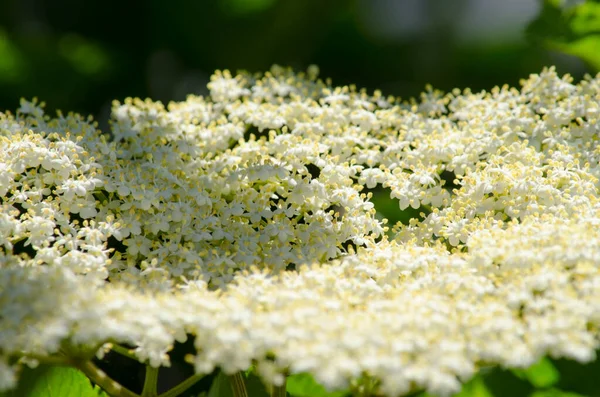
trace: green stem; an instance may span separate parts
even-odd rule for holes
[[[97,198],[100,203],[101,204],[102,204],[106,201],[108,201],[108,199],[104,193],[103,191],[95,191],[93,194],[95,198]],[[98,196],[100,197],[95,197]]]
[[[97,367],[90,361],[74,361],[73,365],[82,372],[93,382],[110,395],[114,397],[140,397],[140,396],[124,387],[112,379],[105,373]]]
[[[62,356],[41,356],[29,354],[22,357],[32,359],[44,364],[49,364],[59,366],[72,366],[72,361],[68,357]]]
[[[286,378],[284,378],[283,384],[279,386],[272,385],[271,390],[271,394],[270,392],[271,397],[285,397],[287,396],[286,389]]]
[[[158,397],[157,388],[158,376],[159,368],[155,368],[149,365],[146,365],[146,370],[144,383],[143,390],[141,396],[144,397]]]
[[[234,374],[229,376],[229,378],[232,388],[234,397],[248,397],[243,375],[240,371]]]
[[[134,351],[133,349],[128,349],[120,345],[116,344],[111,344],[110,349],[112,351],[126,357],[136,361],[140,360],[135,356]]]
[[[195,374],[177,385],[171,389],[159,395],[158,397],[174,397],[178,396],[182,393],[190,388],[205,376],[200,374]]]

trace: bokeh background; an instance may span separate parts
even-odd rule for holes
[[[419,94],[427,83],[445,91],[456,87],[480,90],[503,84],[518,85],[520,79],[540,71],[544,66],[555,65],[559,73],[570,73],[577,79],[600,70],[600,1],[558,0],[172,0],[0,0],[0,111],[17,109],[21,97],[37,97],[46,102],[49,112],[59,109],[93,115],[106,129],[112,100],[134,96],[164,101],[183,100],[187,94],[205,94],[210,75],[216,69],[263,71],[275,63],[303,70],[313,63],[320,67],[322,77],[331,77],[335,85],[351,84],[408,99]],[[546,360],[528,371],[486,370],[466,386],[462,396],[600,396],[600,363],[582,365],[564,360]],[[139,391],[143,382],[143,367],[110,353],[99,365],[129,388]],[[194,371],[182,359],[194,346],[190,342],[175,347],[172,368],[161,372],[161,388],[170,388]],[[216,372],[184,395],[191,397],[209,389]],[[381,209],[386,203],[375,203]]]
[[[538,39],[528,33],[528,27],[548,9],[559,12],[566,1],[510,0],[173,0],[0,0],[0,109],[16,109],[19,98],[37,97],[46,102],[49,110],[59,109],[92,114],[101,121],[108,119],[111,101],[131,96],[148,97],[165,102],[184,99],[186,95],[206,93],[206,84],[214,69],[263,71],[276,63],[304,70],[310,64],[319,64],[322,76],[332,78],[334,84],[354,84],[405,98],[417,95],[427,83],[444,90],[455,88],[487,89],[503,83],[518,84],[519,79],[540,71],[544,65],[556,65],[559,71],[579,77],[593,70],[585,61],[549,48],[539,38],[548,38],[548,32],[538,29]],[[552,34],[561,30],[556,21],[547,20]]]

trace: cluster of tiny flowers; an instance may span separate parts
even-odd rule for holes
[[[381,393],[395,397],[423,389],[440,396],[454,393],[484,365],[525,368],[547,355],[585,362],[593,360],[600,341],[600,75],[575,84],[550,68],[521,82],[521,89],[503,87],[480,93],[456,90],[446,94],[429,89],[419,99],[408,102],[319,80],[315,66],[303,74],[276,66],[263,75],[216,73],[209,84],[210,95],[170,104],[132,99],[114,103],[110,131],[101,133],[93,121],[75,114],[47,116],[38,102],[23,101],[16,114],[0,113],[0,390],[14,387],[23,357],[46,357],[61,351],[105,351],[111,342],[133,345],[139,361],[166,367],[173,344],[194,336],[197,353],[191,359],[198,373],[208,373],[219,367],[228,374],[254,366],[267,383],[281,384],[284,374],[307,372],[328,388],[346,388],[352,380],[366,376],[377,380]],[[389,230],[372,202],[372,194],[385,194],[397,203],[398,213],[412,207],[421,215]]]

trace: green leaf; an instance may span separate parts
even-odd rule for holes
[[[527,35],[534,42],[553,50],[579,57],[593,69],[600,70],[600,2],[587,1],[570,7],[563,6],[559,0],[545,0],[540,15],[527,27]]]
[[[575,35],[581,35],[596,34],[600,33],[600,3],[588,1],[573,7],[573,15],[569,25]]]
[[[556,384],[560,379],[560,374],[549,359],[545,358],[525,370],[514,370],[513,372],[520,377],[528,380],[531,384],[537,388],[547,388]]]
[[[287,381],[287,392],[293,397],[341,397],[347,395],[349,391],[328,391],[323,386],[316,382],[310,374],[304,373],[288,376]]]
[[[245,381],[246,386],[248,394],[248,396],[255,397],[270,397],[270,394],[265,386],[261,380],[257,375],[253,373],[248,373],[250,374],[246,374]]]
[[[81,36],[73,34],[67,34],[59,40],[59,49],[60,53],[71,65],[74,70],[84,75],[98,75],[110,67],[110,61],[106,52],[103,48]]]
[[[600,386],[598,380],[598,375],[600,372],[600,360],[596,360],[588,363],[580,363],[572,360],[564,359],[551,360],[553,364],[560,374],[560,380],[553,386],[561,390],[588,396],[600,396]]]
[[[217,376],[213,381],[212,385],[208,394],[208,397],[233,397],[233,392],[228,376],[221,372]]]
[[[213,382],[207,397],[233,397],[233,390],[230,382],[230,378],[222,372],[220,372]],[[244,380],[248,396],[255,397],[269,397],[269,394],[259,377],[252,373],[247,373]]]
[[[454,397],[493,397],[494,395],[488,388],[485,383],[481,376],[477,376],[467,383],[463,385],[462,390]]]
[[[530,382],[518,376],[512,371],[496,367],[487,369],[480,372],[485,385],[492,395],[501,396],[528,396],[534,389]]]
[[[13,42],[8,34],[4,30],[0,28],[0,80],[3,84],[19,82],[23,80],[25,76],[25,61],[23,55],[17,44]]]
[[[549,46],[554,49],[580,58],[588,64],[592,68],[597,71],[600,71],[600,34],[589,35],[580,39],[574,40],[568,43],[551,43]]]
[[[62,367],[46,365],[41,365],[35,369],[25,368],[21,374],[17,388],[11,391],[0,393],[0,397],[109,397],[100,388],[92,386],[88,378],[82,373],[76,369],[68,367]]]
[[[585,397],[584,395],[576,393],[563,391],[561,390],[552,388],[552,389],[543,390],[539,390],[532,393],[529,397]]]

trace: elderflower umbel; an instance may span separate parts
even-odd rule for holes
[[[281,385],[283,373],[309,372],[328,388],[342,388],[364,374],[379,380],[382,393],[395,396],[421,389],[440,395],[451,395],[483,365],[525,368],[545,355],[592,361],[600,336],[600,190],[600,76],[576,83],[548,68],[522,82],[522,88],[496,87],[489,92],[453,91],[447,95],[431,89],[409,104],[351,87],[333,87],[317,78],[314,66],[305,74],[278,67],[262,75],[215,73],[209,85],[210,95],[167,105],[131,98],[114,103],[110,134],[99,133],[93,121],[74,114],[50,118],[36,102],[23,101],[16,115],[0,114],[0,390],[15,386],[16,357],[52,355],[62,346],[102,346],[107,342],[134,344],[137,358],[154,366],[169,365],[168,352],[188,335],[194,336],[197,353],[192,360],[198,373],[207,373],[218,367],[230,374],[254,364],[267,382]],[[400,211],[412,207],[422,215],[388,230],[371,202],[372,192],[387,192]]]

